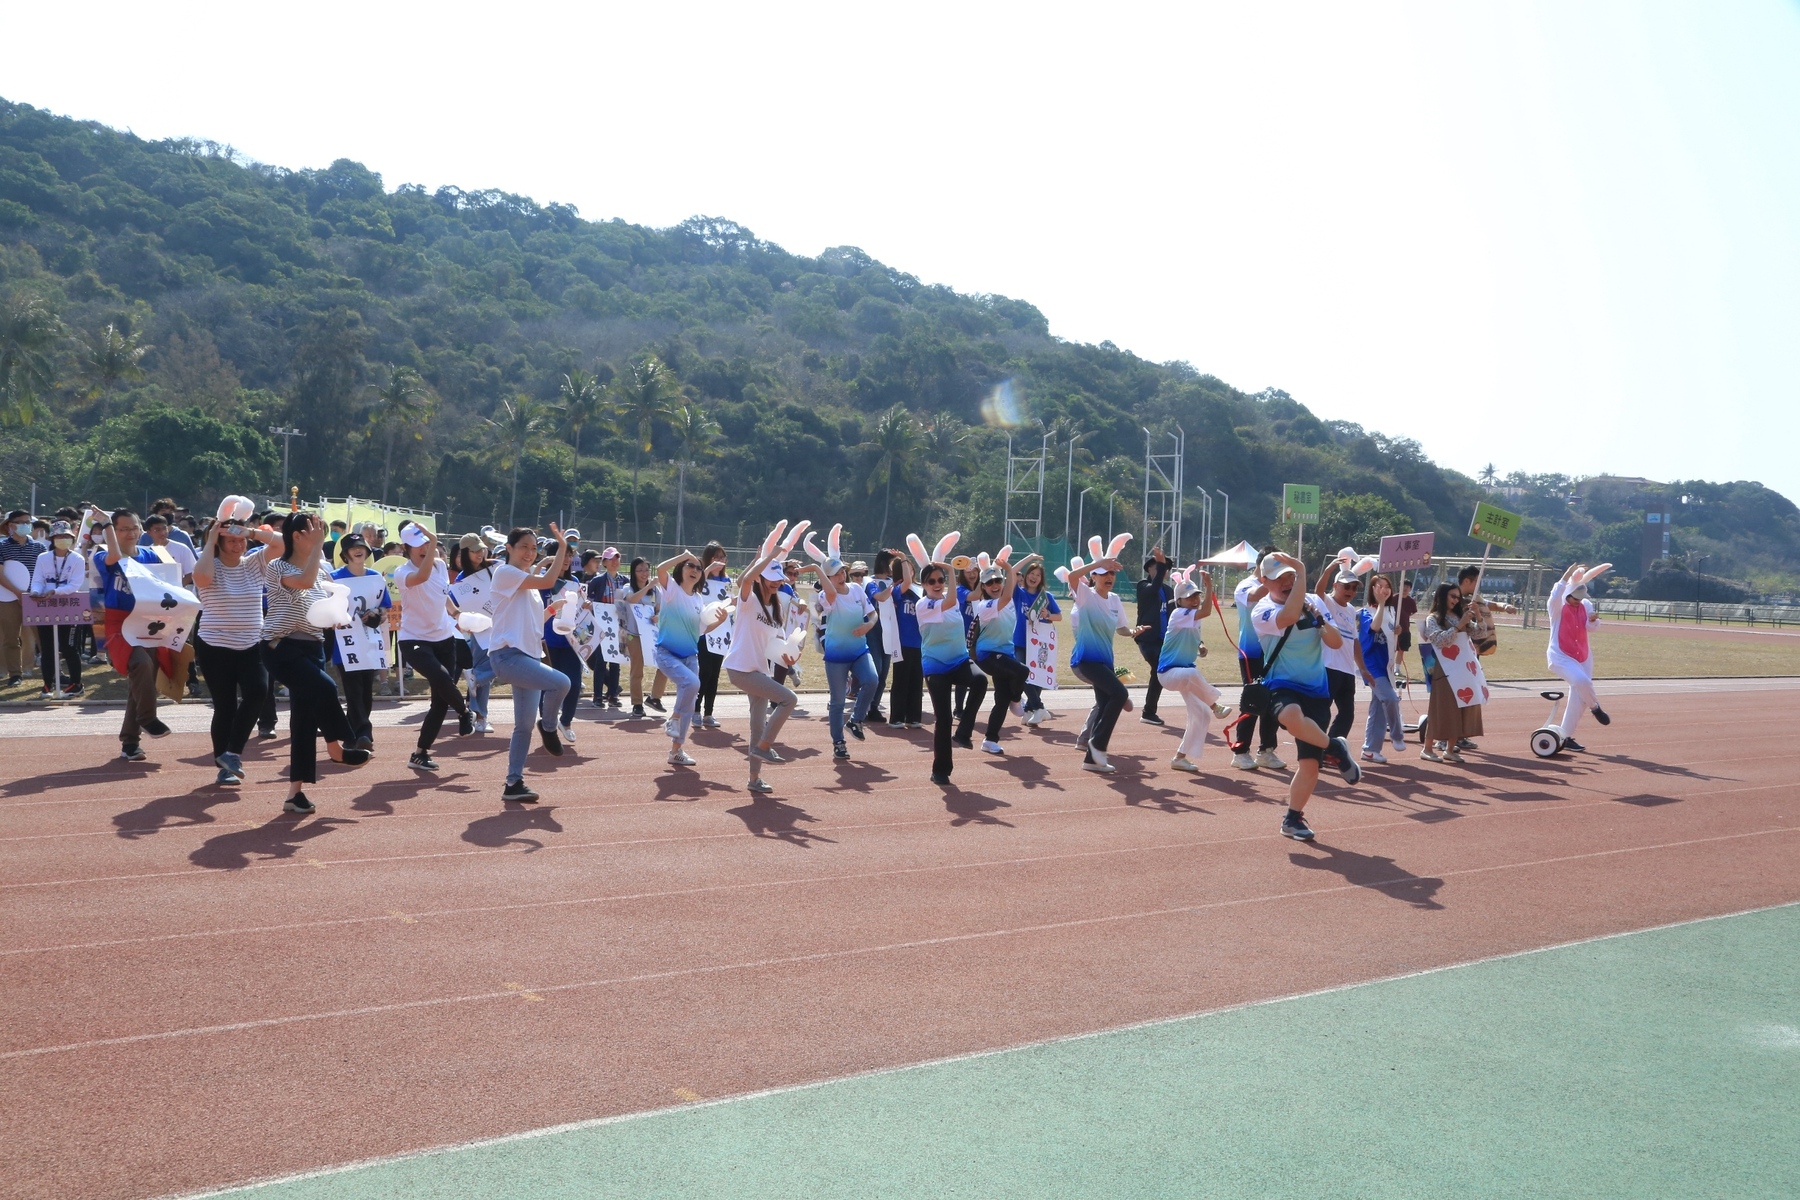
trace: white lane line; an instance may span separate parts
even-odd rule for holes
[[[1340,893],[1364,891],[1397,884],[1529,868],[1787,833],[1800,832],[1800,827],[1758,830],[1635,847],[1622,847],[1520,862],[1457,869],[1430,875],[1406,874],[1388,879],[1154,909],[851,948],[696,967],[684,967],[624,976],[546,985],[527,985],[532,993],[543,995],[748,970],[796,965],[1176,915]],[[516,990],[501,990],[457,996],[431,998],[114,1037],[2,1052],[1,1061],[101,1048],[423,1008],[502,999],[519,999]]]
[[[204,1200],[472,1150],[479,1150],[707,1108],[726,1106],[833,1086],[838,1084],[924,1070],[1224,1016],[1253,1009],[1278,1005],[1599,943],[1780,910],[1800,903],[1793,901],[1584,938],[1301,992],[1118,1026],[980,1050],[701,1101],[589,1119],[484,1138],[461,1141],[295,1173],[261,1178],[198,1192],[166,1194],[156,1200]]]

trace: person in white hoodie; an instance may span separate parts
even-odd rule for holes
[[[1610,717],[1599,704],[1593,684],[1593,659],[1588,637],[1588,630],[1599,621],[1598,613],[1588,595],[1588,584],[1611,568],[1611,563],[1589,569],[1578,563],[1572,565],[1552,588],[1546,603],[1552,632],[1547,647],[1548,667],[1569,685],[1570,690],[1559,728],[1565,749],[1580,751],[1585,748],[1572,737],[1585,711],[1590,711],[1602,726],[1610,724]]]

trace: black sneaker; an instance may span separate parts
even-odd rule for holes
[[[631,716],[635,719],[640,719],[645,717],[645,710],[643,704],[634,704],[631,709]]]
[[[1585,751],[1586,747],[1580,743],[1571,738],[1565,738],[1562,744],[1562,749],[1566,751]]]
[[[439,763],[431,757],[427,750],[416,750],[409,756],[408,765],[413,768],[425,771],[439,771]]]
[[[867,715],[864,723],[870,723],[877,724],[884,723],[886,719],[881,711],[877,708],[872,708]]]
[[[833,758],[839,760],[848,760],[851,756],[846,744],[842,741],[833,743]]]
[[[559,756],[563,754],[563,747],[559,736],[555,729],[547,727],[540,721],[539,730],[544,749],[553,755]]]
[[[1334,767],[1346,783],[1353,785],[1360,781],[1361,769],[1344,738],[1332,738],[1325,754],[1326,763]]]
[[[370,751],[362,750],[346,745],[341,748],[342,758],[339,765],[354,767],[366,764],[373,756]]]
[[[1596,705],[1590,711],[1597,722],[1603,726],[1610,725],[1611,720],[1610,715],[1605,712],[1600,706]]]
[[[459,714],[458,721],[458,732],[460,736],[471,736],[474,731],[474,714],[472,710],[466,709]]]
[[[1157,726],[1161,726],[1165,725],[1165,721],[1154,713],[1144,713],[1139,718],[1141,722]]]
[[[1458,740],[1455,747],[1459,752],[1470,751],[1474,751],[1479,749],[1478,744],[1471,739],[1467,738],[1463,738]]]
[[[953,745],[960,748],[972,750],[974,747],[971,737],[965,736],[958,736],[951,739]]]
[[[504,801],[527,803],[536,803],[539,799],[539,795],[525,784],[522,779],[505,784],[502,795]]]
[[[306,815],[316,813],[316,808],[303,792],[290,797],[284,804],[284,812],[294,813]]]
[[[370,752],[372,756],[375,746],[372,737],[365,736],[357,739],[352,743],[348,744],[350,748],[357,749]]]
[[[120,758],[129,762],[141,762],[146,760],[146,755],[137,743],[122,744]]]
[[[866,740],[863,723],[853,720],[846,721],[845,727],[851,736],[860,741]]]
[[[654,698],[649,698],[644,702],[648,707],[660,713],[666,712],[663,702]]]
[[[163,722],[153,717],[142,721],[141,726],[142,732],[153,738],[160,738],[168,736],[171,732],[170,728]]]
[[[273,727],[259,727],[257,735],[259,739],[263,740],[274,739],[277,735],[277,730]]]
[[[934,772],[930,775],[930,782],[935,785],[942,786],[952,786],[952,781],[950,775]]]
[[[1282,835],[1296,840],[1309,842],[1314,839],[1315,835],[1308,825],[1302,814],[1289,809],[1283,820],[1281,827]]]

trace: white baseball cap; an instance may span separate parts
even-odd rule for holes
[[[1259,576],[1266,581],[1273,581],[1285,575],[1292,575],[1296,573],[1294,567],[1274,554],[1270,554],[1263,557],[1258,569]]]

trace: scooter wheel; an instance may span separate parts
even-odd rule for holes
[[[1420,720],[1417,727],[1417,735],[1419,744],[1424,745],[1428,744],[1429,737],[1427,716],[1421,716]]]
[[[1546,759],[1555,756],[1562,748],[1562,738],[1558,731],[1548,726],[1534,730],[1530,740],[1530,748],[1536,757]]]

